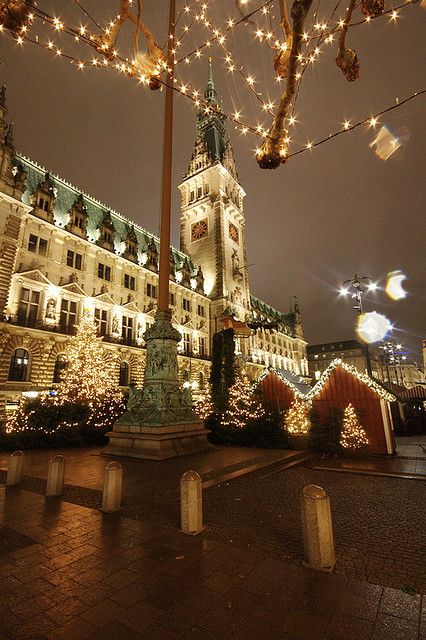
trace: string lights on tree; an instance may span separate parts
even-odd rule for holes
[[[296,398],[289,407],[285,417],[285,427],[289,434],[297,436],[302,435],[307,435],[309,432],[311,424],[309,414],[309,408],[307,402],[297,398]]]
[[[48,429],[40,428],[45,433],[54,433],[60,429],[80,426],[80,420],[74,416],[68,417],[67,412],[72,407],[81,407],[81,411],[77,410],[77,414],[85,424],[95,429],[107,430],[124,411],[125,407],[122,393],[118,390],[112,362],[108,360],[102,337],[97,336],[97,327],[88,315],[84,314],[78,327],[76,334],[67,344],[64,351],[66,366],[61,372],[60,381],[54,394],[47,393],[41,396],[39,402],[29,404],[23,401],[17,411],[11,414],[6,426],[6,433],[40,430],[38,415],[50,410],[52,414],[62,416],[58,421],[52,420]]]
[[[259,418],[261,418],[264,413],[262,406],[253,393],[253,386],[245,376],[241,373],[237,375],[236,380],[229,391],[229,398],[227,407],[221,416],[221,426],[224,427],[244,428],[249,420]]]
[[[340,440],[340,446],[344,449],[356,450],[367,446],[369,442],[365,429],[362,426],[355,410],[350,402],[346,407],[344,411],[341,433]]]
[[[250,133],[261,140],[255,155],[260,168],[276,168],[295,156],[307,152],[359,127],[377,125],[378,118],[424,95],[426,90],[419,90],[400,100],[352,123],[345,119],[343,125],[325,136],[305,143],[295,142],[296,124],[295,110],[307,69],[316,62],[323,50],[337,42],[337,64],[351,83],[359,74],[358,54],[346,44],[350,30],[386,16],[395,22],[400,12],[417,3],[408,0],[387,9],[386,0],[361,0],[359,5],[351,0],[343,18],[337,15],[341,2],[336,5],[328,17],[321,20],[317,8],[312,16],[312,0],[274,0],[266,0],[252,9],[247,1],[237,0],[235,6],[236,16],[228,18],[220,24],[212,17],[212,3],[205,0],[188,0],[182,7],[176,24],[184,22],[169,61],[146,21],[141,0],[117,0],[117,15],[101,27],[101,21],[94,18],[85,7],[83,0],[74,0],[75,4],[94,27],[68,24],[65,20],[53,15],[31,0],[7,0],[0,3],[0,32],[10,32],[19,47],[28,42],[41,47],[55,56],[67,59],[80,71],[111,69],[135,79],[144,86],[157,89],[168,85],[166,73],[174,66],[171,82],[172,89],[192,102],[198,109],[217,112],[230,121],[242,135]],[[219,53],[215,60],[222,62],[227,73],[238,76],[263,113],[274,116],[270,126],[249,122],[243,115],[243,108],[228,113],[222,106],[208,104],[201,91],[189,82],[180,79],[184,71],[207,52],[210,57],[215,46]],[[272,52],[270,76],[263,74],[262,81],[271,80],[281,93],[277,100],[270,100],[271,87],[265,92],[261,90],[259,80],[245,66],[232,49],[237,46],[229,36],[244,26],[255,44],[268,47]],[[207,39],[183,51],[189,32],[196,38],[200,27],[208,33]],[[74,51],[80,44],[90,48],[95,54],[90,58],[79,57]],[[63,34],[72,38],[68,52],[54,41]],[[127,24],[132,26],[133,34],[126,52],[122,50],[127,31],[122,28]],[[55,37],[46,41],[44,25],[53,30]],[[291,137],[288,131],[293,126]],[[361,17],[355,15],[359,9]]]

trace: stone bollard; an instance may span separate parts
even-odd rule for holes
[[[321,487],[314,485],[309,485],[303,488],[301,502],[301,509],[304,551],[304,560],[303,565],[319,571],[331,572],[336,562],[333,537],[330,500],[326,492]]]
[[[180,494],[181,516],[181,532],[188,534],[195,534],[200,533],[203,529],[202,500],[202,485],[200,475],[195,471],[186,471],[183,475],[180,481]]]
[[[65,472],[65,457],[58,455],[50,460],[48,470],[48,475],[46,489],[46,496],[49,497],[58,496],[62,495],[63,491]]]
[[[23,451],[16,451],[10,455],[6,481],[6,486],[19,485],[21,481],[23,469],[24,455]]]
[[[122,466],[116,462],[110,462],[105,468],[104,491],[103,489],[102,505],[101,510],[107,513],[115,512],[120,510],[121,506],[122,480]]]

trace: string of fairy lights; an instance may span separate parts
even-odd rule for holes
[[[179,68],[188,68],[194,60],[199,60],[207,51],[210,57],[214,45],[225,55],[218,56],[227,73],[238,76],[263,112],[276,119],[276,101],[264,98],[264,92],[258,89],[259,82],[255,75],[248,72],[232,51],[229,35],[242,25],[252,34],[254,42],[264,44],[276,52],[285,52],[288,45],[285,38],[276,37],[272,12],[276,8],[277,0],[266,0],[250,11],[243,13],[249,1],[239,1],[240,15],[226,19],[221,25],[217,25],[210,11],[215,0],[193,0],[192,5],[188,0],[179,12],[176,24],[184,20],[184,24],[174,42],[172,87],[174,91],[193,103],[196,108],[207,113],[216,113],[230,122],[243,135],[252,134],[262,141],[255,151],[257,157],[265,141],[272,140],[271,130],[263,124],[253,124],[245,120],[240,109],[231,113],[205,99],[202,91],[191,84],[179,79]],[[135,79],[140,83],[151,88],[166,87],[167,83],[164,72],[169,69],[167,61],[161,51],[155,66],[149,65],[145,71],[136,58],[130,59],[119,51],[116,43],[108,44],[112,33],[118,32],[123,20],[119,14],[102,29],[98,22],[85,8],[83,0],[73,0],[81,11],[101,32],[96,34],[85,25],[74,26],[51,14],[30,0],[21,0],[26,14],[22,21],[16,20],[12,27],[7,20],[0,21],[0,33],[10,32],[19,46],[29,43],[42,48],[53,55],[67,60],[80,71],[91,69],[111,69]],[[379,122],[380,117],[424,95],[426,90],[418,90],[389,106],[352,122],[345,119],[340,126],[326,136],[303,143],[295,142],[292,150],[288,126],[294,127],[299,122],[295,114],[295,107],[301,92],[303,78],[308,68],[316,62],[326,46],[332,45],[338,32],[346,31],[386,16],[392,21],[396,21],[401,11],[415,4],[414,0],[406,0],[398,5],[375,14],[371,13],[361,19],[348,23],[340,17],[336,20],[336,12],[341,4],[340,0],[325,21],[318,20],[319,2],[310,29],[299,32],[305,49],[297,57],[298,66],[295,76],[296,84],[285,125],[279,152],[283,162],[294,156],[300,155],[364,125],[374,128]],[[54,40],[62,34],[70,36],[74,42],[91,47],[95,54],[90,58],[84,59],[58,45]],[[207,39],[180,55],[184,40],[198,24],[207,32]],[[56,33],[56,38],[45,40],[36,30],[37,22],[50,28]],[[283,81],[283,77],[275,75],[278,87]],[[264,20],[264,26],[258,23],[259,16]],[[134,0],[127,0],[130,6],[134,4]]]

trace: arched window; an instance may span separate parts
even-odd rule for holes
[[[53,383],[59,383],[61,380],[61,373],[66,369],[67,363],[64,354],[58,354],[55,363],[53,379]]]
[[[129,365],[126,361],[122,361],[120,364],[119,377],[119,386],[128,386],[129,384]]]
[[[29,367],[29,352],[21,348],[17,348],[13,353],[11,357],[8,378],[9,381],[13,381],[22,382],[27,380],[28,371]]]

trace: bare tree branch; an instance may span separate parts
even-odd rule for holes
[[[346,13],[345,21],[340,34],[338,46],[338,55],[336,59],[337,64],[344,74],[347,80],[351,82],[356,80],[359,76],[359,69],[360,67],[356,51],[346,47],[345,41],[349,26],[355,6],[356,0],[350,0],[350,3]]]
[[[293,38],[291,52],[288,64],[288,71],[285,91],[282,96],[277,112],[274,118],[273,124],[265,141],[256,158],[260,168],[275,169],[286,160],[287,150],[285,146],[284,139],[286,134],[285,121],[288,111],[290,105],[296,90],[297,83],[296,78],[296,73],[303,40],[304,25],[313,0],[294,0],[291,10]]]
[[[274,56],[274,68],[278,76],[283,78],[287,77],[288,68],[290,59],[293,41],[293,30],[290,23],[287,10],[286,0],[279,0],[280,14],[280,25],[284,31],[285,39],[284,47],[277,50]]]

